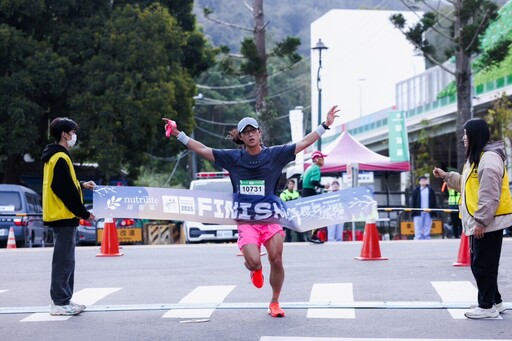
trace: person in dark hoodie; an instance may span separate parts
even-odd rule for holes
[[[466,159],[462,174],[455,172],[446,172],[439,168],[434,168],[433,172],[434,176],[443,179],[449,187],[461,193],[461,200],[459,207],[462,217],[463,233],[469,236],[471,269],[478,288],[478,305],[472,306],[470,311],[466,312],[465,316],[472,319],[495,318],[506,309],[498,288],[498,271],[503,239],[503,230],[512,224],[512,202],[506,164],[504,141],[490,142],[490,132],[488,124],[482,119],[476,118],[467,121],[464,126],[464,132],[463,141],[466,151],[465,155]]]
[[[77,139],[76,134],[78,126],[72,119],[59,117],[53,120],[50,125],[50,133],[57,143],[49,144],[44,148],[41,158],[44,164],[43,186],[42,190],[43,198],[43,218],[45,225],[53,227],[54,247],[52,265],[50,294],[52,301],[50,315],[63,315],[67,316],[79,314],[87,307],[71,301],[74,288],[76,229],[80,218],[93,220],[95,216],[86,209],[83,203],[82,189],[92,189],[96,186],[93,181],[78,182],[68,149],[75,145]]]

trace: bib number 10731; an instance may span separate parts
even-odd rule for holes
[[[261,195],[261,196],[265,195],[265,181],[263,180],[241,180],[240,183],[240,194],[251,195]]]

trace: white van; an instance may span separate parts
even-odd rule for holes
[[[185,221],[183,224],[187,243],[214,242],[233,242],[238,240],[238,234],[237,225],[222,225],[210,223],[205,223],[190,221]],[[197,179],[190,182],[190,190],[195,190],[231,193],[234,191],[229,177],[226,177],[227,173],[222,173],[214,172],[212,173],[199,173],[196,175]]]

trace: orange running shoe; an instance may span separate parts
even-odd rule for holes
[[[272,316],[273,317],[284,317],[285,315],[285,311],[282,309],[281,308],[278,302],[271,302],[268,309],[268,314]]]
[[[251,271],[251,280],[253,284],[256,288],[262,288],[264,283],[264,277],[262,272],[262,268],[259,268],[261,269],[255,271]]]

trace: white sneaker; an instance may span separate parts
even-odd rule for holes
[[[504,306],[503,301],[498,304],[495,304],[494,306],[496,310],[500,313],[503,313],[507,308]]]
[[[495,318],[499,316],[499,312],[494,306],[488,309],[485,309],[478,307],[472,309],[464,314],[467,318],[476,319],[491,318]]]
[[[83,311],[78,307],[74,306],[70,304],[61,306],[52,304],[51,307],[50,311],[50,315],[55,316],[71,316],[79,314],[79,313]]]
[[[498,304],[494,304],[493,306],[498,312],[499,313],[503,313],[503,312],[508,309],[504,306],[503,301]],[[478,307],[478,305],[476,304],[470,306],[470,309],[474,309]]]
[[[86,308],[86,306],[81,304],[77,304],[77,303],[70,301],[69,304],[70,305],[75,307],[82,311],[84,311]]]

